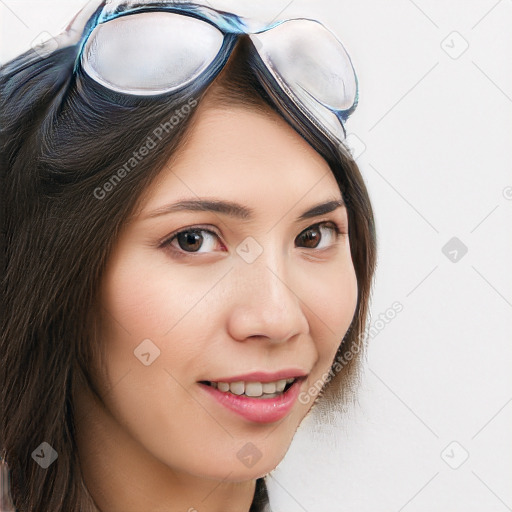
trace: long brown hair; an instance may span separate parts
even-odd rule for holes
[[[80,71],[73,71],[77,50],[76,46],[60,49],[43,59],[31,50],[0,68],[0,118],[3,225],[4,272],[2,277],[3,315],[0,333],[1,375],[1,414],[0,455],[10,468],[12,501],[18,511],[98,511],[83,482],[76,446],[72,391],[77,379],[85,379],[96,393],[89,375],[101,357],[101,348],[93,343],[91,333],[98,312],[97,297],[101,276],[119,231],[136,207],[139,198],[180,144],[195,113],[186,114],[169,132],[162,130],[162,141],[119,180],[112,179],[158,126],[163,126],[183,105],[201,101],[205,88],[190,89],[164,98],[128,98],[103,88]],[[376,245],[373,215],[366,187],[357,166],[348,153],[334,146],[305,118],[282,99],[269,96],[255,70],[253,48],[248,38],[241,37],[222,76],[222,92],[217,101],[253,108],[270,108],[284,117],[329,163],[347,205],[351,249],[358,285],[357,309],[347,335],[341,341],[336,361],[344,366],[342,371],[335,371],[322,393],[331,400],[342,398],[357,373],[376,258]],[[56,462],[44,470],[32,460],[31,453],[43,442],[48,442],[58,454]],[[261,510],[268,499],[263,478],[258,480],[252,511]],[[96,191],[110,181],[111,185],[102,198]]]

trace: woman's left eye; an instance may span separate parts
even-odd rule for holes
[[[335,223],[331,222],[322,222],[309,227],[300,234],[295,240],[301,240],[306,244],[306,248],[317,249],[325,249],[334,244],[341,233],[341,231]],[[329,233],[326,238],[320,233],[325,232]],[[318,245],[323,242],[325,238],[326,242],[322,246]]]
[[[225,247],[220,240],[218,234],[210,230],[198,226],[189,228],[178,232],[174,234],[160,245],[160,247],[170,247],[172,250],[180,255],[198,253],[208,253],[215,249],[215,238],[219,239],[218,243]],[[341,233],[341,231],[335,223],[328,221],[310,226],[296,237],[295,242],[304,248],[320,250],[325,249],[334,244]]]

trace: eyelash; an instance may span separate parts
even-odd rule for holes
[[[170,249],[173,253],[175,257],[185,257],[189,255],[200,254],[209,254],[207,253],[201,253],[197,251],[184,251],[183,249],[172,246],[171,244],[180,234],[190,232],[206,232],[220,238],[219,234],[208,227],[199,225],[193,226],[175,232],[170,235],[163,241],[159,244],[159,248]],[[332,248],[342,235],[346,234],[337,223],[330,221],[322,221],[305,228],[298,236],[298,237],[309,230],[322,227],[328,227],[334,232],[335,242],[328,247],[319,249],[315,248],[309,248],[313,251],[324,251]],[[308,249],[306,246],[304,249]]]

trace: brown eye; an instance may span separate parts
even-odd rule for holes
[[[309,227],[300,234],[298,236],[296,240],[306,248],[313,249],[325,248],[325,246],[319,247],[320,242],[324,242],[324,238],[327,238],[327,242],[332,241],[326,246],[332,245],[335,241],[340,232],[337,225],[331,222],[324,222]],[[327,232],[326,237],[322,234]]]
[[[176,252],[187,253],[204,253],[211,252],[215,249],[217,245],[221,245],[217,234],[209,230],[195,227],[183,230],[174,234],[171,238],[164,242],[163,241],[162,247],[169,247]]]
[[[195,252],[199,250],[203,242],[203,237],[200,233],[200,230],[188,231],[184,231],[177,234],[176,239],[180,248],[188,252]]]

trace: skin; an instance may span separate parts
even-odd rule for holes
[[[357,283],[350,252],[346,207],[311,219],[297,221],[298,216],[313,205],[342,196],[327,162],[275,113],[241,106],[217,109],[209,90],[198,109],[186,142],[148,188],[135,215],[125,224],[105,271],[100,298],[104,313],[101,323],[101,340],[106,352],[106,375],[96,380],[104,404],[98,403],[84,385],[77,393],[78,446],[85,482],[101,511],[235,512],[248,511],[254,494],[255,479],[269,473],[282,460],[298,427],[314,403],[296,403],[288,416],[276,423],[252,423],[214,401],[197,382],[255,371],[273,371],[293,367],[308,373],[302,391],[323,379],[331,367],[335,353],[353,318],[357,297]],[[153,215],[159,208],[182,199],[200,197],[235,201],[254,210],[254,218],[245,220],[214,212],[185,211]],[[215,233],[199,232],[204,238],[198,252],[174,239],[169,248],[158,245],[175,232],[197,226]],[[133,352],[144,339],[151,339],[161,353],[149,366],[142,365]],[[249,236],[264,250],[252,263],[247,263],[235,250]],[[263,455],[250,469],[239,460],[236,453],[250,441]],[[309,227],[324,221],[339,225],[340,236],[327,226],[313,229],[319,249],[297,237]]]

